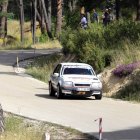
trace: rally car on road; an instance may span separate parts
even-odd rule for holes
[[[102,84],[95,73],[93,69],[90,65],[82,63],[62,63],[58,64],[53,72],[50,77],[49,84],[49,95],[51,96],[55,96],[56,91],[57,93],[57,98],[61,98],[65,95],[67,95],[84,96],[86,97],[95,96],[95,100],[96,99],[100,100],[102,97]]]

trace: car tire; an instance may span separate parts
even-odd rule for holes
[[[102,98],[102,93],[99,95],[95,95],[95,99],[97,100],[101,100]]]
[[[57,98],[60,99],[61,99],[64,95],[61,90],[60,86],[58,84],[57,91]]]
[[[55,92],[51,83],[50,81],[49,90],[49,96],[55,96],[55,93],[57,92]]]

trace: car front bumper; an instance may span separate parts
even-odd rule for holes
[[[61,87],[61,89],[62,93],[72,95],[77,95],[81,96],[79,95],[86,96],[93,96],[102,94],[102,89],[95,89],[87,87],[83,87],[86,88],[91,89],[88,91],[79,91],[75,90],[78,88],[76,87],[71,87],[73,88],[67,87],[69,88],[65,87]]]

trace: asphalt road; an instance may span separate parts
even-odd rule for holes
[[[48,84],[26,77],[22,77],[16,74],[13,69],[12,65],[16,62],[16,58],[17,56],[21,59],[34,56],[33,50],[30,51],[28,50],[23,53],[20,51],[0,51],[0,101],[4,110],[7,111],[24,116],[29,117],[36,119],[55,123],[60,124],[66,126],[70,126],[79,130],[93,135],[98,137],[99,129],[99,123],[93,121],[96,119],[102,117],[103,119],[103,139],[114,140],[131,140],[140,140],[140,104],[134,104],[126,102],[111,100],[113,99],[104,98],[100,101],[94,100],[94,98],[77,98],[67,96],[63,99],[59,100],[54,97],[49,97],[48,92]],[[55,49],[53,50],[36,50],[36,55],[49,54],[60,51],[61,50]]]

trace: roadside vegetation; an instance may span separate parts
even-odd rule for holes
[[[30,66],[25,73],[29,74],[38,79],[45,82],[48,82],[50,75],[55,67],[59,62],[68,61],[83,62],[92,65],[97,73],[103,72],[104,68],[109,67],[113,70],[114,76],[122,77],[127,76],[133,72],[133,71],[139,67],[140,53],[140,23],[132,20],[126,21],[121,20],[111,24],[106,27],[102,25],[94,24],[90,24],[87,30],[80,28],[76,29],[72,29],[72,27],[67,27],[59,36],[59,40],[62,46],[63,57],[67,57],[69,55],[73,55],[75,59],[65,61],[65,59],[61,59],[62,56],[53,55],[49,59],[46,57],[37,58]],[[139,102],[139,89],[134,87],[139,83],[134,83],[135,86],[131,86],[130,82],[130,86],[126,84],[126,88],[124,87],[118,92],[111,97],[127,100],[131,100]],[[127,92],[128,86],[130,87],[129,89],[129,93]]]
[[[60,54],[54,54],[50,56],[43,56],[35,59],[30,65],[26,71],[27,74],[31,75],[35,78],[37,79],[45,82],[48,83],[50,75],[51,74],[53,70],[56,65],[57,62],[61,56]]]
[[[36,22],[37,26],[36,35],[36,44],[33,45],[32,42],[31,26],[31,22],[24,22],[24,29],[23,27],[24,33],[24,41],[22,44],[21,42],[20,29],[20,25],[19,21],[15,20],[8,20],[7,23],[7,36],[4,40],[5,41],[1,40],[0,41],[0,49],[3,50],[14,50],[19,49],[17,50],[24,49],[34,49],[32,48],[36,47],[36,49],[45,49],[58,48],[62,48],[62,47],[59,42],[60,41],[55,40],[51,41],[48,36],[47,34],[43,34],[41,33],[41,29],[39,28],[39,24],[40,23]],[[1,45],[1,44],[5,43],[3,48]]]
[[[140,83],[134,82],[133,82],[129,84],[124,87],[114,95],[110,96],[113,98],[117,99],[121,99],[125,101],[129,101],[138,102],[140,103],[140,86],[139,85]]]
[[[96,70],[99,72],[103,71],[103,70],[106,66],[111,65],[114,67],[121,64],[128,64],[138,60],[139,58],[139,54],[140,38],[139,34],[140,30],[140,23],[131,20],[129,21],[124,21],[120,20],[112,24],[109,24],[106,28],[102,25],[94,24],[89,25],[89,27],[85,30],[81,28],[74,30],[68,27],[59,37],[59,39],[63,47],[63,53],[65,54],[69,53],[73,53],[77,56],[76,57],[79,62],[83,62],[91,64],[94,68]]]
[[[115,78],[115,76],[119,76],[121,78],[127,76],[133,72],[133,71],[139,67],[140,55],[140,23],[131,19],[127,20],[123,19],[125,20],[120,19],[120,20],[108,25],[107,27],[102,26],[104,25],[93,23],[95,24],[90,24],[86,30],[85,30],[81,28],[76,29],[72,28],[72,25],[62,32],[59,37],[59,41],[60,41],[63,47],[63,50],[62,50],[65,55],[69,53],[75,54],[76,58],[78,62],[84,62],[89,64],[92,65],[96,72],[100,73],[101,72],[107,67],[114,69],[113,74],[114,72],[114,77],[112,78]],[[138,87],[139,83],[133,83],[133,80],[131,84],[130,82],[126,87],[121,88],[121,90],[111,97],[116,98],[126,100],[139,102],[140,96]]]
[[[6,131],[2,133],[2,134],[0,137],[1,140],[45,140],[45,133],[49,132],[51,139],[90,139],[97,140],[91,136],[87,135],[89,134],[84,134],[80,132],[69,127],[65,127],[50,123],[37,121],[35,120],[31,120],[24,118],[16,116],[10,113],[6,113],[5,111],[4,115],[5,117]]]

